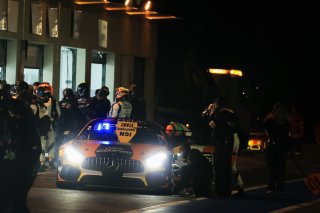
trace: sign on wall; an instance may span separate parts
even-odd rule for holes
[[[99,19],[99,40],[98,38],[99,42],[98,45],[102,47],[107,48],[107,38],[108,28],[108,24],[106,20]]]

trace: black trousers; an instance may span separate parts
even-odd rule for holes
[[[40,165],[39,157],[41,152],[37,151],[33,151],[32,153],[28,153],[27,155],[19,156],[17,159],[17,167],[14,179],[16,180],[15,186],[11,186],[14,190],[13,205],[13,213],[28,213],[30,212],[27,205],[27,199],[28,193],[33,184],[35,180],[38,169]]]
[[[232,185],[232,159],[233,141],[216,141],[214,161],[214,166],[215,191],[218,197],[219,196],[229,196],[231,195]]]
[[[284,146],[277,144],[272,144],[272,142],[270,142],[267,147],[267,157],[268,177],[268,190],[275,190],[282,191],[284,190],[285,182],[285,169],[287,160],[287,156],[288,154],[286,149]]]

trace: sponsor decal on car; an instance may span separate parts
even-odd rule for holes
[[[118,135],[119,142],[124,143],[129,143],[129,142],[135,135],[137,130],[138,124],[137,122],[122,121],[118,121],[116,127],[117,127],[116,131],[117,137]]]

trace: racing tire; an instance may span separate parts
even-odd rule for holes
[[[167,182],[167,186],[164,188],[159,189],[158,192],[159,194],[166,195],[172,195],[174,192],[174,183],[173,174],[174,176],[173,172],[173,168],[172,167],[168,175],[169,179]]]

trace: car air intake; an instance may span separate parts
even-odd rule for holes
[[[136,160],[129,159],[123,158],[119,158],[101,157],[88,157],[90,158],[85,158],[85,159],[82,164],[82,167],[85,169],[97,171],[102,171],[102,170],[105,166],[112,165],[119,165],[120,169],[125,173],[139,173],[144,171],[144,169],[143,165],[140,161]]]

